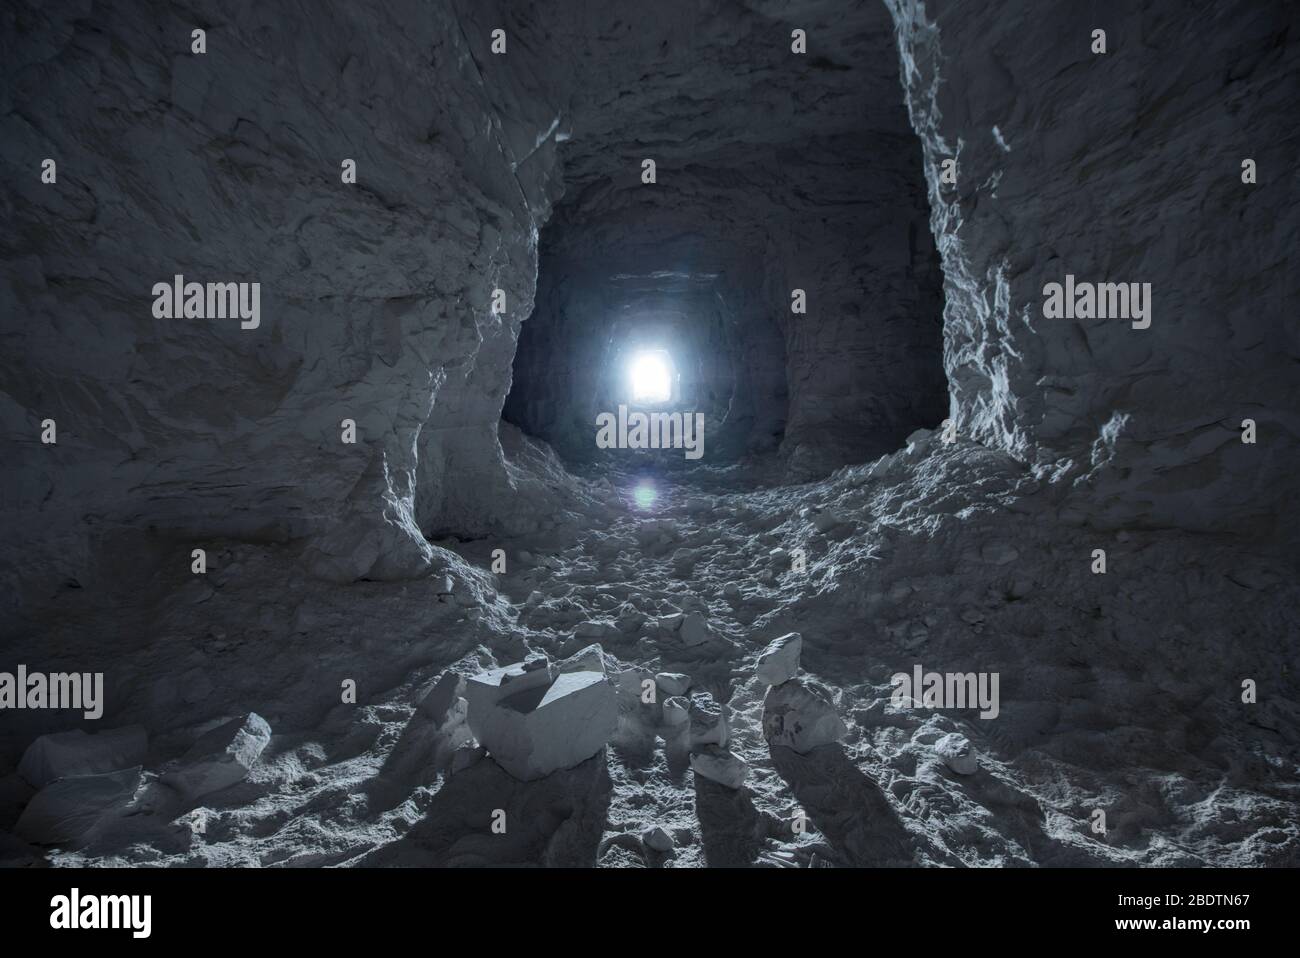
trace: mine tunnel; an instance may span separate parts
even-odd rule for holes
[[[1294,865],[1295,686],[1296,269],[1296,30],[1285,3],[1101,4],[917,0],[580,2],[369,0],[308,5],[18,3],[3,12],[0,423],[5,445],[0,576],[0,865],[777,867]],[[1043,309],[1053,283],[1070,307]]]

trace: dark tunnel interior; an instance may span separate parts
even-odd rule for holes
[[[1033,870],[1035,894],[1049,869],[1197,869],[1300,866],[1300,569],[1298,563],[1300,203],[1296,4],[1272,0],[324,0],[294,4],[247,0],[7,0],[0,8],[0,761],[0,879],[112,865],[225,875],[226,870],[392,866],[416,877],[350,880],[416,890],[425,920],[430,867],[494,868],[486,893],[463,895],[470,921],[493,920],[500,867],[519,870],[529,903],[536,868],[836,867]],[[241,916],[260,895],[240,877],[212,912]],[[968,897],[913,893],[923,923]],[[614,917],[575,892],[561,909],[522,914]]]

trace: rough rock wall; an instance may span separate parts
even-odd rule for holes
[[[66,579],[93,580],[95,556],[127,562],[125,530],[147,530],[170,542],[216,536],[312,539],[307,559],[318,573],[337,579],[407,575],[428,567],[435,555],[415,526],[447,510],[478,517],[508,503],[489,494],[509,484],[495,433],[519,317],[532,310],[537,232],[555,188],[552,151],[544,136],[554,121],[528,55],[490,58],[488,23],[511,26],[510,15],[491,6],[388,2],[302,4],[294,16],[255,2],[200,3],[190,7],[82,2],[6,5],[0,109],[0,160],[9,189],[2,195],[0,421],[6,447],[4,580],[9,600],[48,595]],[[243,330],[238,319],[155,319],[151,288],[176,274],[194,282],[260,282],[260,326]],[[507,290],[509,313],[490,315],[490,289]],[[438,488],[453,458],[463,470],[456,490]],[[45,418],[57,423],[57,445],[38,441]],[[357,161],[356,185],[340,182],[344,158]],[[41,183],[41,161],[57,160],[57,182]],[[343,419],[356,422],[356,445],[341,443]],[[206,29],[206,53],[191,52],[194,28]]]
[[[1297,438],[1296,327],[1289,317],[1300,290],[1300,273],[1290,263],[1300,235],[1294,164],[1298,134],[1286,121],[1300,92],[1294,7],[1250,2],[1014,5],[885,0],[894,18],[908,106],[924,150],[933,226],[946,274],[945,355],[953,415],[962,434],[1014,454],[1045,476],[1071,481],[1079,495],[1076,514],[1102,526],[1135,522],[1211,529],[1284,514]],[[1045,319],[1043,287],[1068,275],[1090,282],[1151,283],[1150,328],[1136,329],[1124,319]],[[1260,442],[1248,446],[1239,439],[1243,418],[1257,421]],[[957,185],[941,183],[942,161],[957,159]],[[1242,161],[1257,161],[1258,184],[1242,183]],[[1107,53],[1092,53],[1095,29],[1106,31]]]

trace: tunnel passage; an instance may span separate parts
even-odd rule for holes
[[[540,237],[536,307],[521,329],[503,418],[551,444],[569,464],[597,462],[609,454],[596,446],[596,417],[630,398],[626,364],[641,349],[669,354],[676,376],[674,399],[658,408],[702,413],[705,424],[704,462],[725,463],[756,454],[779,453],[791,478],[807,479],[893,451],[918,427],[935,427],[948,412],[942,353],[942,272],[930,229],[921,150],[904,107],[888,18],[882,9],[855,11],[857,30],[845,32],[842,46],[811,58],[792,54],[780,31],[763,29],[775,39],[747,43],[743,71],[729,81],[726,101],[705,112],[689,93],[697,87],[716,88],[720,63],[684,55],[652,67],[600,60],[575,86],[583,91],[559,148],[566,190]],[[646,182],[646,161],[654,161],[653,182]]]

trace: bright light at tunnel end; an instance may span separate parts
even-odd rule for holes
[[[632,401],[639,403],[666,403],[672,399],[672,375],[669,358],[664,351],[644,351],[634,354],[628,367],[628,375]]]
[[[639,509],[646,510],[650,509],[654,504],[658,497],[658,493],[653,483],[647,480],[641,480],[633,490],[633,499],[636,505]]]

